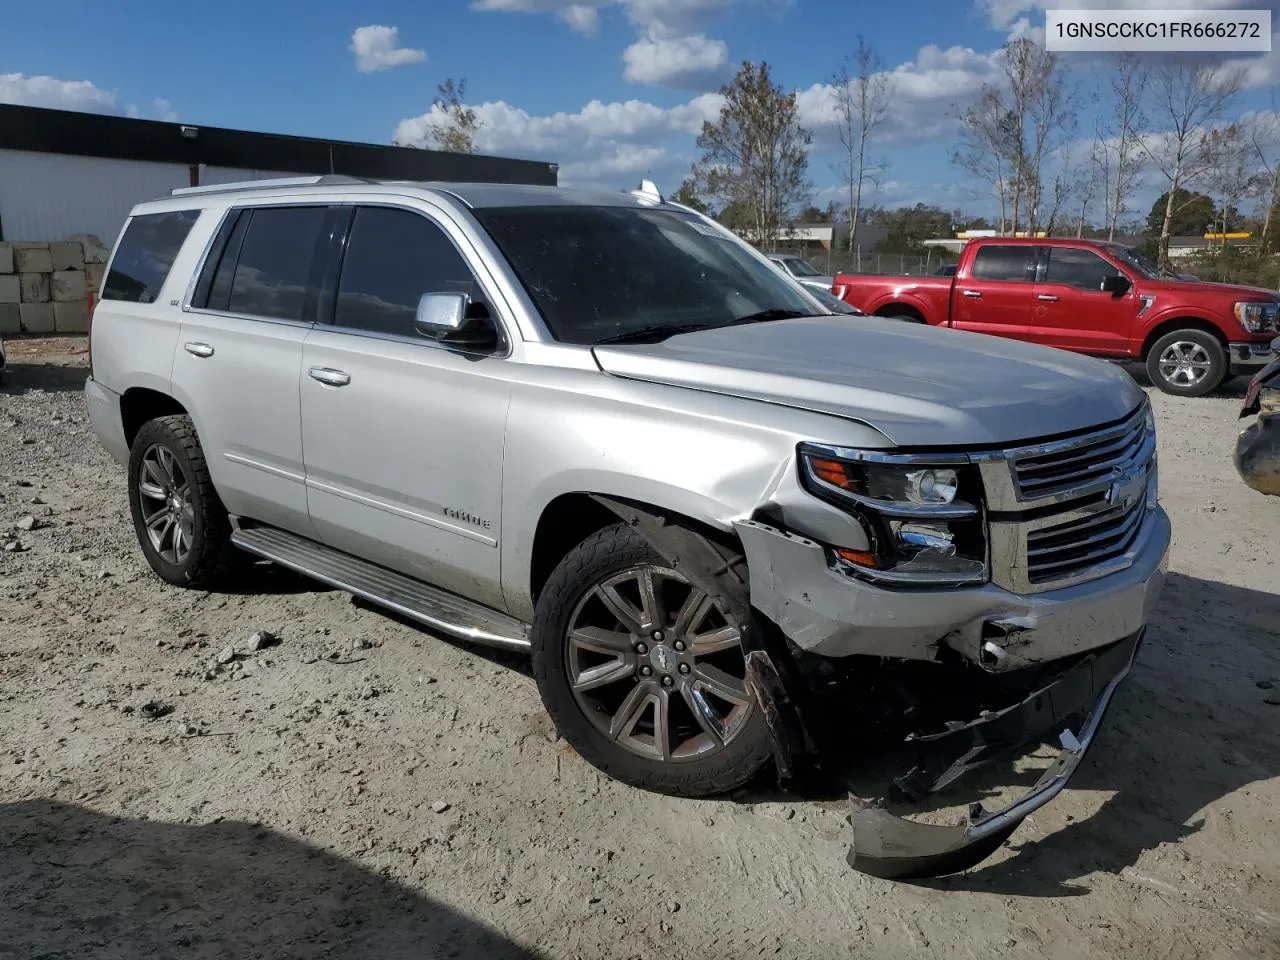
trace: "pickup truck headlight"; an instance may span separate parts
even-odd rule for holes
[[[1277,318],[1280,313],[1280,304],[1273,302],[1236,302],[1233,306],[1233,311],[1236,318],[1245,329],[1251,333],[1260,333],[1278,330]]]
[[[835,557],[854,573],[868,579],[907,586],[920,586],[983,582],[986,578],[986,530],[981,508],[981,481],[975,468],[963,460],[953,462],[852,451],[806,444],[800,450],[802,480],[810,492],[856,515],[868,536],[871,550],[834,549]]]

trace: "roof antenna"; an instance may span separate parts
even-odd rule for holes
[[[656,203],[661,203],[665,202],[663,196],[654,182],[649,179],[643,179],[638,189],[631,191],[633,195],[641,199]]]

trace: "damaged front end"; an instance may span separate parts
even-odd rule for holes
[[[888,589],[853,578],[825,545],[767,522],[747,519],[734,524],[741,548],[636,505],[597,498],[642,533],[669,562],[710,595],[751,606],[754,621],[741,629],[747,684],[766,717],[781,786],[794,786],[815,778],[827,786],[840,783],[850,796],[854,839],[848,862],[859,871],[890,879],[944,875],[974,866],[995,851],[1026,816],[1057,796],[1084,757],[1116,689],[1129,671],[1163,581],[1170,530],[1162,509],[1143,510],[1123,565],[1104,578],[1028,595],[1014,594],[990,582],[942,590],[910,591]],[[913,822],[890,813],[889,798],[926,803],[976,770],[1013,759],[1047,739],[1061,747],[1061,754],[1030,790],[1003,809],[989,812],[975,802],[965,823],[949,826]],[[865,771],[879,753],[895,766],[876,781],[884,790],[865,789]]]
[[[1234,456],[1234,462],[1238,473],[1248,486],[1261,493],[1275,496],[1280,494],[1280,359],[1270,364],[1253,377],[1249,384],[1240,414],[1241,419],[1254,415],[1258,418],[1239,435]]]

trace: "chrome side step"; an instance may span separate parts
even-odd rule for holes
[[[271,527],[235,528],[231,542],[241,549],[415,620],[430,628],[454,637],[482,644],[510,649],[529,650],[528,627],[517,619],[438,588],[291,533]]]

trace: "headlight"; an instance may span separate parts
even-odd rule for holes
[[[1236,302],[1233,306],[1233,312],[1236,318],[1245,329],[1252,333],[1259,333],[1277,330],[1277,316],[1280,311],[1280,306],[1273,302]]]
[[[951,584],[981,582],[986,579],[986,530],[980,506],[982,490],[977,470],[964,459],[899,457],[803,444],[800,455],[803,482],[812,493],[853,513],[861,522],[870,543],[870,550],[835,549],[835,556],[861,577],[906,585]]]

